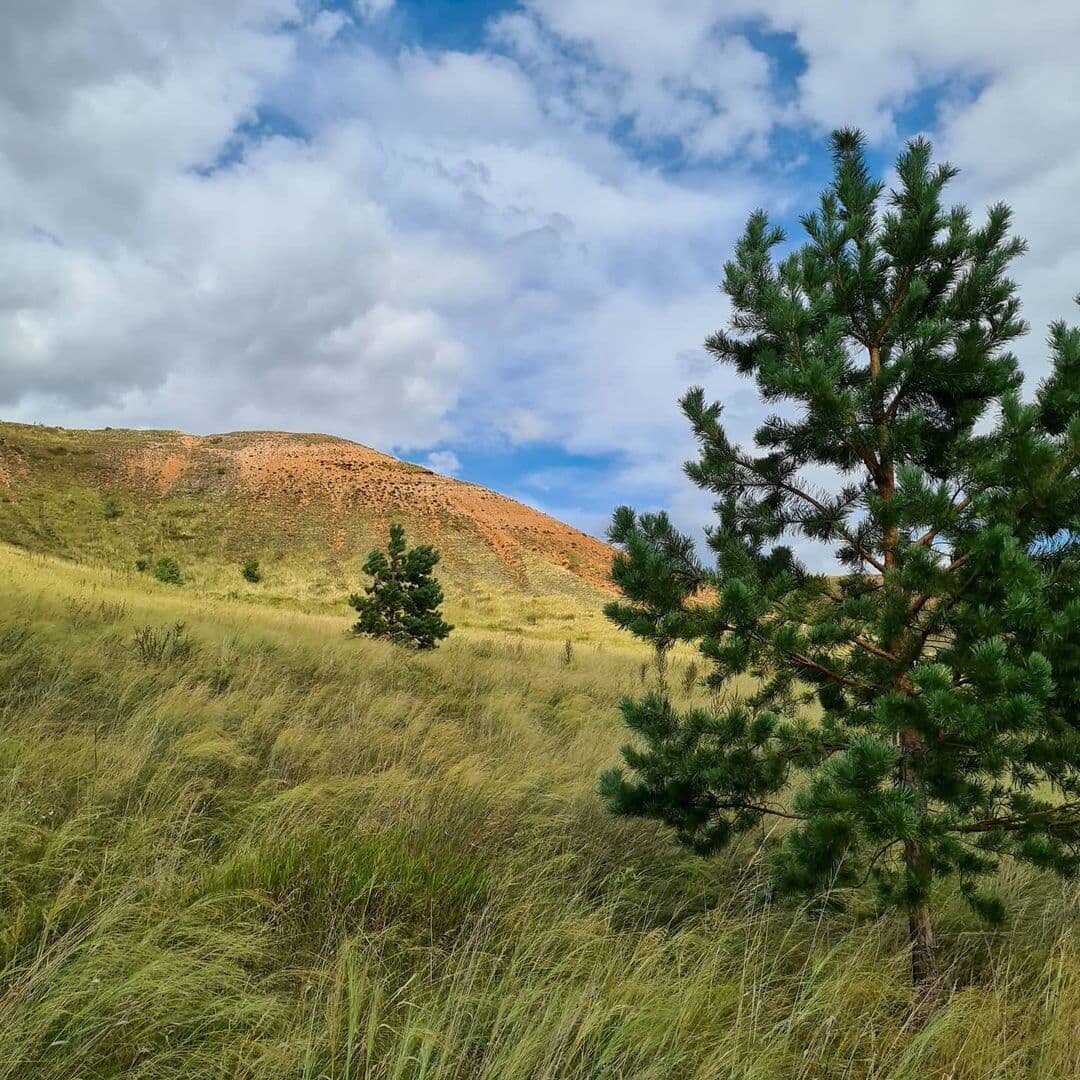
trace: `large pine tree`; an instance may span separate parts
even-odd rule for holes
[[[662,689],[621,707],[639,741],[623,751],[628,768],[604,775],[600,792],[613,812],[661,818],[689,847],[708,855],[771,815],[787,829],[770,860],[773,889],[839,903],[865,882],[875,882],[881,908],[907,912],[914,981],[923,985],[934,975],[933,881],[953,875],[974,909],[993,921],[1005,917],[992,877],[1004,856],[1072,876],[1080,867],[1080,331],[1057,324],[1050,329],[1051,372],[1026,402],[1012,342],[1026,330],[1008,266],[1025,248],[1011,233],[1008,207],[993,205],[982,223],[942,200],[955,169],[932,161],[930,144],[918,138],[898,157],[895,190],[870,176],[860,133],[842,130],[833,136],[834,176],[817,209],[801,219],[807,242],[777,259],[784,236],[761,211],[752,215],[723,277],[732,312],[729,329],[706,340],[710,353],[754,381],[762,399],[777,409],[758,429],[752,450],[731,441],[721,423],[722,407],[692,388],[682,402],[701,449],[687,474],[716,497],[717,522],[708,534],[716,569],[704,569],[666,519],[618,511],[611,535],[623,548],[614,573],[626,596],[608,612],[620,625],[664,648],[676,637],[698,641],[723,707],[676,710]],[[809,572],[783,540],[798,536],[831,546],[838,564],[831,574]],[[810,469],[836,484],[811,484]]]

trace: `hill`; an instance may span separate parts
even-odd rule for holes
[[[139,558],[174,557],[203,587],[233,587],[237,562],[256,557],[270,570],[268,591],[300,598],[335,597],[355,584],[356,563],[374,544],[383,542],[389,521],[405,523],[411,542],[431,542],[443,553],[440,575],[462,587],[491,586],[508,592],[593,597],[606,586],[612,550],[606,544],[540,512],[487,489],[447,477],[337,437],[252,431],[199,437],[169,431],[77,430],[1,423],[0,428],[0,541],[65,557],[129,565]]]

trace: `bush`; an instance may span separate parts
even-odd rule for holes
[[[158,559],[153,572],[156,579],[161,582],[179,586],[184,584],[184,578],[180,568],[174,559],[166,556]]]
[[[105,520],[112,520],[121,516],[123,511],[115,498],[109,497],[104,501],[103,510],[103,516]]]
[[[138,572],[143,573],[147,572],[149,569],[149,563],[147,559],[143,558],[138,558],[135,562],[135,567]]]
[[[187,633],[184,621],[178,621],[170,627],[158,629],[148,625],[135,630],[132,645],[143,664],[188,660],[194,652],[194,643]]]
[[[390,538],[387,552],[373,550],[361,569],[374,579],[365,589],[365,595],[352,595],[347,602],[360,614],[353,632],[387,639],[421,649],[435,648],[438,641],[448,636],[453,627],[442,620],[439,606],[444,598],[441,586],[431,573],[439,558],[438,552],[428,544],[408,549],[403,528],[399,523],[390,526]]]
[[[240,572],[242,577],[249,583],[259,583],[262,579],[262,575],[259,563],[256,559],[250,559],[242,565]]]

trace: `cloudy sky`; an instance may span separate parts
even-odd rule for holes
[[[687,525],[705,515],[678,472],[691,448],[675,400],[688,383],[703,383],[725,402],[735,431],[750,432],[758,413],[753,393],[704,359],[699,343],[726,318],[716,281],[748,211],[760,205],[790,224],[813,197],[827,170],[823,142],[833,126],[860,124],[885,170],[905,137],[925,131],[963,171],[954,191],[976,205],[1007,198],[1032,249],[1019,269],[1032,333],[1020,351],[1031,374],[1041,373],[1046,322],[1067,315],[1080,284],[1080,6],[1072,0],[891,0],[522,0],[13,0],[0,35],[0,417],[73,426],[156,426],[203,432],[258,428],[332,432],[497,488],[598,533],[616,502],[671,507]]]

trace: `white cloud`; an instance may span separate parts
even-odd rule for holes
[[[451,450],[439,450],[429,454],[427,458],[427,466],[437,473],[448,476],[455,476],[461,469],[461,463],[457,454]]]
[[[1012,4],[915,0],[889,7],[827,0],[644,0],[632,5],[533,0],[492,23],[486,47],[471,51],[373,48],[362,22],[391,8],[384,0],[355,4],[352,17],[291,0],[56,0],[15,6],[0,39],[0,405],[6,416],[59,422],[221,428],[323,429],[387,449],[555,442],[569,452],[619,456],[618,467],[593,481],[595,500],[670,502],[686,521],[704,507],[679,478],[679,464],[693,449],[674,399],[693,381],[728,401],[728,419],[740,437],[752,430],[758,404],[740,381],[704,361],[699,342],[725,318],[715,285],[746,212],[757,205],[798,209],[813,198],[785,168],[806,146],[767,161],[760,158],[780,126],[818,141],[833,124],[861,122],[889,149],[901,114],[927,88],[943,88],[945,104],[933,125],[940,149],[965,168],[956,195],[980,203],[1007,197],[1033,250],[1020,268],[1033,333],[1022,353],[1032,372],[1041,369],[1043,329],[1080,287],[1080,221],[1067,213],[1080,180],[1080,149],[1073,135],[1080,80],[1070,45],[1080,36],[1080,8],[1038,0],[1017,19]],[[789,35],[806,69],[788,86],[762,44],[761,30]],[[587,476],[547,476],[573,489],[579,520],[591,520]],[[305,137],[267,136],[264,116],[288,115]]]
[[[733,26],[720,5],[692,0],[640,0],[632,6],[559,0],[526,0],[523,11],[505,15],[492,26],[493,39],[510,48],[541,87],[552,108],[607,124],[626,118],[643,141],[676,137],[691,156],[721,157],[765,151],[765,136],[781,112],[771,84],[769,57]]]
[[[355,0],[355,7],[360,17],[369,19],[386,13],[392,9],[394,5],[394,0]]]
[[[339,33],[349,25],[351,21],[345,13],[339,10],[324,10],[318,12],[305,29],[307,33],[319,46],[327,46],[336,38]]]

